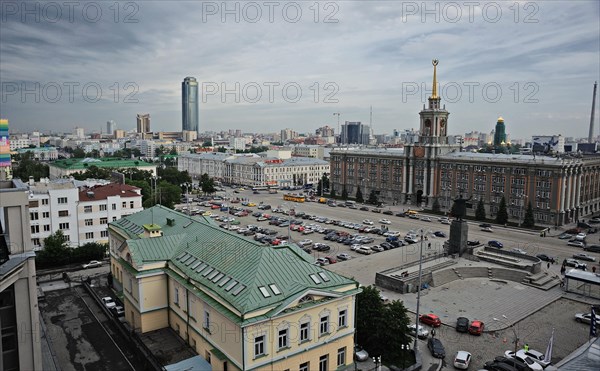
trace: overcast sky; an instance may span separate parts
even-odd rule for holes
[[[105,2],[22,2],[6,0],[0,4],[0,78],[2,85],[1,117],[7,118],[13,130],[71,131],[76,126],[87,128],[86,132],[106,130],[106,120],[115,119],[118,129],[134,129],[136,113],[150,113],[152,131],[181,131],[181,81],[191,75],[200,82],[200,131],[238,129],[247,132],[272,132],[287,128],[306,133],[326,124],[337,128],[337,111],[341,120],[368,122],[371,105],[374,133],[390,133],[395,129],[419,128],[418,116],[432,85],[432,58],[439,59],[438,73],[443,103],[450,112],[449,127],[450,134],[492,130],[499,115],[504,117],[511,138],[526,138],[536,134],[558,134],[587,138],[594,80],[600,80],[600,1],[399,2],[392,1],[270,2],[228,2],[225,10],[223,2],[171,1]],[[597,103],[596,108],[596,134],[600,128]]]

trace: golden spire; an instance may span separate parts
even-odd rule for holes
[[[436,99],[438,98],[437,91],[437,86],[436,67],[440,61],[436,59],[433,59],[432,62],[433,67],[434,65],[433,76],[433,85],[431,99]]]

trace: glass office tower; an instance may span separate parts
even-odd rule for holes
[[[199,134],[198,94],[198,83],[194,77],[186,77],[182,83],[182,131],[195,131]]]

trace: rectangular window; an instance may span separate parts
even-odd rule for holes
[[[49,204],[49,200],[47,199],[42,199],[42,205],[47,205]]]
[[[92,207],[91,205],[87,205],[85,206],[84,207],[84,213],[91,213],[92,211]]]
[[[320,320],[320,325],[319,332],[320,336],[324,335],[328,333],[329,333],[329,316],[322,316]]]
[[[265,335],[261,335],[261,336],[256,337],[254,343],[254,356],[256,357],[260,356],[265,355]]]
[[[338,328],[346,327],[347,325],[347,311],[345,310],[341,310],[340,312],[339,310],[338,324]]]
[[[85,226],[93,226],[93,219],[85,219]]]
[[[279,330],[278,337],[278,348],[280,349],[287,348],[288,346],[288,329],[283,329],[285,330]]]
[[[174,304],[178,306],[179,306],[179,290],[176,286],[174,292]]]
[[[101,218],[100,219],[100,224],[103,225],[108,223],[108,218],[104,217],[103,217]]]
[[[105,238],[108,237],[108,232],[106,229],[105,231],[102,231],[100,232],[100,236]]]
[[[337,366],[339,367],[345,365],[346,361],[346,347],[342,347],[344,348],[339,348],[337,354]]]
[[[112,204],[112,210],[117,210],[117,204]]]
[[[49,232],[50,230],[50,225],[44,225],[43,228],[44,232]]]
[[[208,330],[210,329],[210,313],[208,310],[204,310],[204,316],[203,327]]]
[[[32,242],[34,246],[41,246],[40,240],[39,238],[35,238],[31,240],[33,241]]]
[[[69,228],[69,223],[60,223],[59,225],[59,229],[64,230],[68,230]]]
[[[328,366],[327,368],[328,362],[328,355],[324,355],[320,357],[319,362],[319,371],[328,371]]]
[[[69,215],[69,214],[68,210],[61,210],[58,212],[58,216],[61,217],[68,217]]]
[[[309,362],[307,362],[300,364],[299,367],[299,371],[309,371]]]
[[[30,212],[30,220],[37,220],[39,219],[39,215],[38,212]]]
[[[308,322],[304,323],[303,322],[300,326],[300,340],[301,342],[308,341],[309,339],[310,323]]]
[[[116,215],[115,217],[114,215],[112,218],[112,221],[116,221],[117,219]]]
[[[42,218],[50,218],[50,212],[43,212],[42,214]]]
[[[59,197],[57,201],[58,204],[67,204],[67,197]]]
[[[34,234],[39,233],[39,225],[34,225],[30,227],[31,229],[31,234]]]
[[[86,232],[85,235],[85,239],[93,239],[94,237],[94,233],[92,232]]]
[[[126,202],[122,202],[122,208],[126,208],[127,203]]]
[[[130,208],[133,209],[134,207],[134,201],[130,201]]]
[[[102,204],[99,206],[99,210],[101,211],[105,211],[107,210],[107,206],[106,204]]]

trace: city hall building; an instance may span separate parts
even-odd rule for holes
[[[209,218],[193,218],[161,206],[156,206],[109,223],[111,271],[115,288],[122,293],[126,320],[136,332],[144,333],[166,327],[171,328],[216,370],[330,370],[348,367],[353,361],[355,310],[356,296],[360,291],[358,282],[314,265],[310,256],[295,245],[265,246],[245,237],[221,229]]]
[[[600,211],[600,155],[556,156],[523,155],[461,152],[459,144],[450,144],[447,133],[449,113],[440,103],[441,99],[437,94],[436,61],[434,61],[433,91],[427,106],[420,113],[420,136],[417,142],[405,145],[404,150],[388,149],[339,148],[331,151],[331,184],[338,196],[345,189],[350,197],[354,197],[358,187],[366,200],[371,191],[375,191],[382,202],[432,209],[437,202],[442,211],[449,211],[453,200],[461,196],[470,200],[467,204],[467,213],[474,216],[478,201],[483,200],[487,217],[495,217],[501,198],[505,197],[509,216],[514,222],[522,221],[529,201],[532,205],[536,224],[563,225]]]

